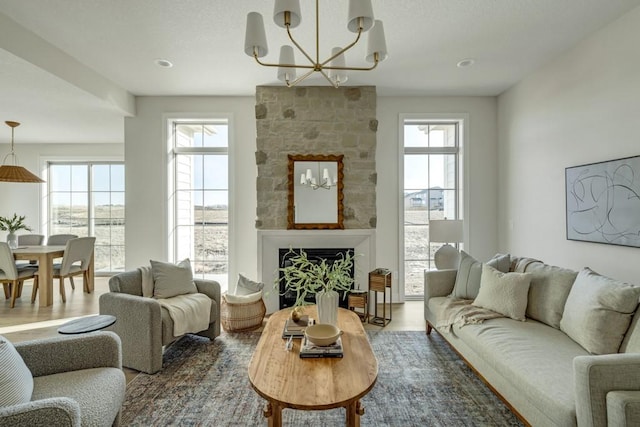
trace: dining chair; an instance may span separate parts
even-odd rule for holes
[[[78,238],[78,236],[74,234],[56,234],[54,235],[50,235],[47,240],[47,246],[54,246],[58,245],[61,246],[66,244],[68,240],[75,238]]]
[[[96,237],[81,237],[67,240],[61,263],[57,263],[53,265],[53,272],[52,276],[59,279],[60,294],[63,302],[66,302],[66,296],[64,286],[64,278],[69,278],[73,290],[75,288],[73,280],[73,276],[82,275],[84,283],[84,291],[90,292],[88,285],[89,281],[88,270],[93,253]],[[32,304],[34,302],[38,291],[38,286],[34,284],[31,300]]]
[[[40,246],[44,244],[44,240],[45,236],[38,234],[23,234],[18,236],[18,246]]]
[[[7,299],[11,297],[10,308],[14,308],[16,298],[21,292],[24,280],[32,278],[34,279],[34,289],[37,288],[37,282],[38,278],[36,274],[36,270],[32,268],[18,268],[15,263],[12,251],[6,242],[0,242],[0,281],[3,285],[5,297]]]
[[[40,246],[44,244],[45,235],[37,234],[23,234],[18,236],[18,246]],[[20,261],[15,264],[21,267],[24,266],[28,266],[37,267],[37,260],[31,260],[27,261]]]
[[[78,235],[72,234],[56,234],[54,235],[50,235],[47,240],[47,246],[62,246],[66,245],[67,241],[74,238],[78,238]],[[76,289],[73,281],[71,283],[72,289]]]

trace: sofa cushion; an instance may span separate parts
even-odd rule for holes
[[[33,390],[33,377],[31,372],[18,352],[10,341],[0,335],[0,407],[30,402]]]
[[[509,254],[499,254],[499,253],[495,255],[488,261],[485,263],[501,272],[506,273],[510,271],[511,258]]]
[[[126,380],[121,369],[104,367],[79,370],[38,377],[34,379],[33,401],[53,397],[70,397],[79,403],[82,420],[82,425],[93,426],[111,426],[121,408],[125,394]]]
[[[526,316],[544,323],[557,329],[560,329],[560,322],[566,301],[572,286],[578,273],[573,270],[552,266],[539,262],[533,262],[526,265],[524,270],[532,275],[529,289]]]
[[[190,293],[196,293],[197,289],[193,279],[193,275],[189,259],[186,259],[177,264],[167,263],[158,261],[150,260],[154,283],[154,287],[153,294],[154,298],[167,298]]]
[[[481,283],[478,295],[473,302],[473,305],[491,310],[516,320],[525,321],[525,313],[527,305],[527,296],[531,279],[531,275],[527,273],[505,273],[501,272],[485,263],[482,267]]]
[[[640,287],[615,280],[598,274],[587,268],[579,272],[567,299],[560,325],[560,329],[588,351],[594,354],[604,354],[617,352],[631,321],[631,316],[638,306],[640,295]]]
[[[474,299],[477,297],[479,290],[482,271],[482,264],[464,251],[460,251],[460,261],[453,291],[451,296],[458,298],[469,299]]]
[[[545,413],[552,422],[539,425],[555,425],[562,426],[575,425],[576,414],[573,369],[573,361],[576,356],[587,355],[587,351],[560,331],[535,320],[520,322],[507,318],[499,318],[485,321],[481,324],[466,325],[462,327],[454,326],[454,333],[481,358],[501,375],[503,379],[517,389],[520,396],[525,396],[528,401],[535,402],[535,406]]]

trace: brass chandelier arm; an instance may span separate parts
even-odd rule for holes
[[[268,67],[282,67],[299,68],[310,69],[313,71],[316,69],[315,65],[305,65],[289,64],[269,63],[263,62],[258,58],[257,53],[254,49],[254,53],[253,56],[257,63],[260,65]]]
[[[314,67],[317,66],[318,60],[314,61],[309,55],[299,44],[293,37],[290,31],[290,25],[288,24],[287,23],[286,28],[287,34],[292,43],[296,46],[299,51],[308,59],[311,64],[314,64]],[[319,44],[318,38],[318,34],[316,34],[316,54],[318,57],[318,42]]]
[[[347,67],[325,66],[323,64],[305,65],[291,64],[269,63],[264,62],[259,59],[255,51],[253,56],[257,63],[260,65],[268,67],[283,67],[294,68],[309,69],[313,71],[319,71],[323,69],[327,69],[353,71],[367,71],[372,70],[376,68],[379,62],[378,53],[374,53],[374,64],[370,67]],[[311,73],[308,73],[307,76]]]
[[[357,44],[361,36],[362,32],[363,29],[362,24],[360,24],[356,38],[353,42],[326,60],[322,63],[320,64],[324,69],[324,65],[328,63],[342,54],[343,54],[348,50]],[[343,68],[346,69],[351,69],[355,70],[357,69],[349,68]],[[334,68],[337,69],[341,69],[339,68]]]
[[[309,76],[314,72],[316,71],[314,67],[313,69],[312,69],[292,82],[289,82],[287,79],[286,83],[287,87],[292,87],[296,85],[301,81],[305,79]]]

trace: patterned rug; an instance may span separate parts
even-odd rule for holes
[[[476,376],[459,358],[437,333],[427,337],[424,332],[387,332],[369,331],[368,335],[379,364],[379,375],[375,386],[362,400],[365,412],[361,419],[362,426],[518,426],[522,425],[509,410]],[[163,371],[154,375],[140,374],[128,385],[122,416],[122,424],[134,426],[263,426],[267,424],[262,412],[265,402],[252,389],[248,381],[247,368],[260,333],[224,333],[213,342],[196,336],[186,336],[165,351]],[[287,409],[283,411],[283,424],[289,426],[344,426],[344,408],[325,411],[303,411]]]

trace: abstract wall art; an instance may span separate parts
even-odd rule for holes
[[[625,158],[565,168],[566,200],[566,227],[567,239],[635,247],[640,247],[640,156]]]

